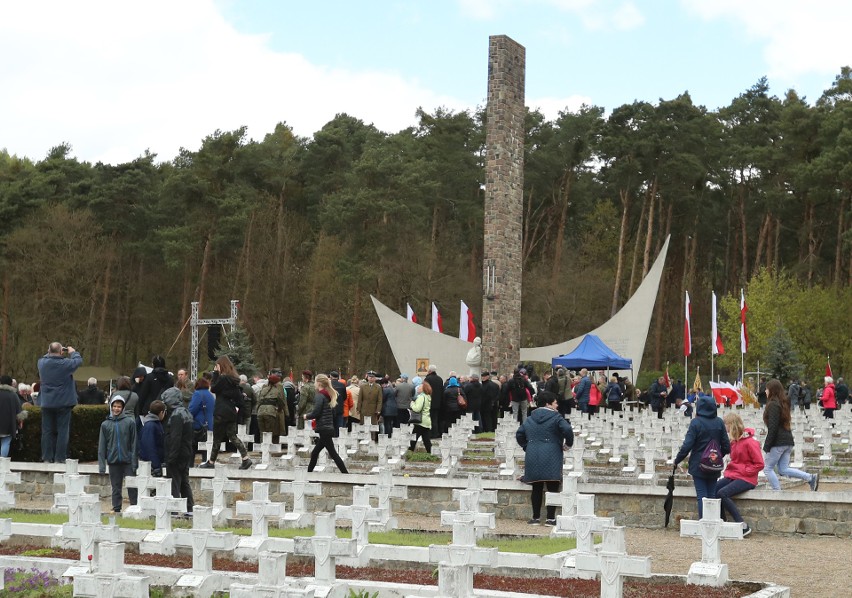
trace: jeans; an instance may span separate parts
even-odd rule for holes
[[[731,479],[723,477],[717,481],[715,489],[716,497],[721,499],[721,516],[725,520],[725,513],[729,513],[735,522],[740,522],[744,521],[731,497],[738,495],[755,488],[755,485],[740,479]]]
[[[42,445],[42,461],[48,463],[62,463],[66,460],[70,429],[72,407],[61,407],[57,408],[42,408],[41,413],[42,435],[41,441]]]
[[[520,411],[521,423],[522,424],[526,421],[528,414],[528,410],[529,406],[528,401],[512,401],[511,404],[512,417],[512,421],[518,421],[518,414]]]
[[[708,498],[712,499],[716,498],[715,490],[716,486],[717,478],[711,478],[697,477],[693,476],[693,481],[696,493],[698,512],[699,519],[703,518],[703,498]]]
[[[776,446],[771,448],[768,454],[764,456],[765,463],[764,472],[772,490],[780,490],[780,483],[776,475],[775,470],[776,464],[778,468],[778,474],[785,476],[801,479],[809,482],[813,476],[803,471],[789,467],[790,457],[793,448],[792,444],[787,446]]]
[[[109,463],[108,470],[111,486],[112,507],[114,512],[120,512],[122,505],[122,488],[125,477],[135,475],[132,465],[128,463]],[[128,488],[128,496],[131,505],[136,505],[138,497],[138,488]]]
[[[0,457],[4,458],[9,456],[10,451],[11,443],[13,436],[5,436],[0,439]]]

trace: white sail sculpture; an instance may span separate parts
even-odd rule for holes
[[[400,371],[408,373],[416,371],[418,364],[425,362],[435,366],[442,375],[452,370],[462,374],[467,372],[466,356],[473,343],[437,332],[409,321],[371,296],[376,311]],[[650,270],[634,294],[612,318],[589,333],[597,335],[612,351],[633,361],[633,380],[638,377],[650,325],[668,250],[670,237],[668,237]],[[539,347],[521,348],[520,362],[536,361],[550,363],[552,358],[569,352],[578,346],[585,334],[561,343]]]

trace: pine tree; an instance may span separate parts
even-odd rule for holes
[[[217,358],[225,355],[230,358],[239,374],[243,374],[250,378],[259,372],[259,368],[255,361],[252,344],[247,332],[243,327],[237,324],[231,332],[227,332],[223,340],[222,346],[217,354]]]
[[[787,330],[783,325],[779,325],[771,338],[769,339],[766,359],[773,376],[786,385],[790,380],[799,378],[803,368],[793,344],[792,340]]]

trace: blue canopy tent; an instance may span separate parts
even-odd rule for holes
[[[552,364],[554,368],[561,366],[567,369],[576,369],[586,368],[590,370],[619,370],[632,369],[632,360],[620,356],[613,351],[596,336],[588,333],[576,348],[567,354],[552,358]]]

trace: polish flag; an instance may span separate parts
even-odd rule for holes
[[[691,306],[688,292],[686,292],[685,307],[684,341],[684,356],[688,357],[691,353],[692,349],[691,340]]]
[[[833,377],[833,376],[830,364],[830,359],[828,359],[826,365],[825,372],[825,376],[834,378]]]
[[[461,311],[459,333],[459,338],[468,342],[472,342],[476,336],[476,327],[475,327],[473,314],[464,301],[461,301]]]
[[[746,316],[748,309],[744,299],[744,292],[741,288],[741,311],[740,315],[741,321],[741,351],[743,354],[747,353],[748,345],[748,337],[746,323]]]
[[[714,398],[718,404],[729,404],[733,406],[741,405],[743,401],[740,391],[736,387],[731,384],[726,382],[716,383],[710,381],[710,387]]]
[[[712,354],[724,354],[724,349],[721,338],[719,335],[717,327],[717,305],[715,292],[712,292],[712,339],[711,337],[712,345]]]
[[[442,318],[434,302],[432,302],[432,330],[438,332],[443,332]]]
[[[410,305],[407,302],[406,306],[407,310],[407,315],[406,313],[407,320],[411,322],[416,323],[418,322],[417,318],[413,310]]]

